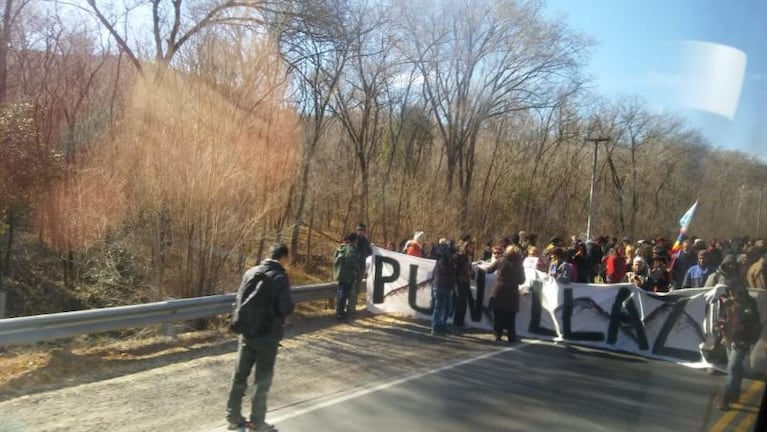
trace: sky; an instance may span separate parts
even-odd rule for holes
[[[717,148],[736,150],[755,156],[767,164],[767,0],[547,0],[547,11],[551,16],[563,18],[572,29],[586,34],[597,42],[585,72],[593,78],[592,86],[596,92],[608,97],[639,95],[655,113],[680,113]]]

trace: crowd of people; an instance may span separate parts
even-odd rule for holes
[[[680,289],[725,286],[725,290],[718,300],[719,311],[715,327],[715,343],[724,346],[727,356],[727,377],[717,405],[719,409],[726,410],[739,399],[746,355],[760,337],[762,326],[757,304],[747,288],[766,289],[767,247],[763,239],[714,239],[708,242],[697,237],[681,238],[676,248],[662,238],[633,242],[628,235],[621,239],[605,237],[584,241],[572,236],[569,246],[555,236],[540,250],[535,237],[523,231],[485,247],[477,267],[489,273],[498,272],[489,295],[489,307],[492,312],[495,341],[500,342],[505,332],[509,343],[516,343],[515,317],[519,309],[519,285],[525,282],[525,269],[533,269],[546,273],[562,283],[632,283],[645,291],[666,292]],[[451,300],[457,302],[454,308],[454,327],[462,327],[468,299],[475,243],[465,235],[454,249],[450,240],[440,239],[427,256],[436,259],[432,289],[433,301],[432,334],[445,334]],[[405,243],[401,252],[418,257],[427,257],[424,232],[416,232],[413,238]]]
[[[767,267],[767,246],[765,240],[744,238],[732,240],[714,239],[709,242],[692,236],[681,241],[679,251],[672,251],[672,243],[662,238],[633,241],[628,235],[622,238],[602,236],[594,240],[582,240],[573,236],[567,245],[560,237],[553,237],[542,247],[537,244],[537,236],[521,232],[487,244],[481,256],[475,258],[485,262],[492,262],[511,245],[515,245],[523,256],[523,267],[544,272],[563,282],[600,283],[615,283],[630,282],[648,291],[667,292],[676,289],[715,286],[717,270],[728,255],[735,264],[750,288],[767,289],[765,274]],[[428,250],[424,232],[416,232],[413,238],[405,242],[400,251],[409,255],[420,257],[436,258],[440,248],[439,241]]]
[[[646,291],[665,292],[678,289],[725,285],[726,289],[719,300],[719,314],[715,329],[727,351],[727,378],[718,406],[723,410],[739,398],[745,356],[759,338],[761,323],[757,305],[747,288],[765,289],[767,247],[764,240],[705,240],[693,237],[684,239],[677,253],[665,239],[632,241],[627,235],[621,239],[604,237],[585,241],[572,237],[568,246],[558,237],[551,238],[545,246],[538,246],[537,237],[523,231],[489,244],[476,256],[476,244],[470,235],[463,236],[456,242],[443,238],[428,248],[425,233],[419,231],[409,240],[400,245],[399,251],[408,255],[435,259],[432,283],[433,314],[430,334],[440,337],[448,333],[448,321],[452,315],[454,329],[463,327],[467,309],[472,303],[471,282],[476,268],[496,275],[488,297],[496,343],[501,343],[504,335],[510,345],[518,342],[515,324],[520,302],[519,286],[525,282],[525,269],[535,269],[546,273],[563,283],[633,283]],[[252,298],[268,303],[264,310],[272,311],[255,321],[254,328],[242,331],[239,339],[238,354],[228,399],[226,416],[229,430],[274,431],[274,426],[265,422],[266,402],[285,319],[293,310],[289,279],[282,264],[288,258],[288,248],[281,243],[271,247],[268,259],[246,272],[241,283],[233,316],[237,316],[245,303]],[[373,253],[365,224],[359,224],[355,232],[345,235],[333,255],[333,275],[338,284],[336,300],[336,318],[340,320],[353,318],[358,295],[362,288],[366,259]],[[251,400],[251,412],[247,418],[240,413],[249,374],[255,369],[255,391]],[[271,295],[256,295],[257,291],[268,289]],[[387,249],[395,250],[394,243],[387,242]]]

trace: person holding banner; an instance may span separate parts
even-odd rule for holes
[[[453,323],[455,327],[459,328],[464,326],[465,317],[467,309],[471,296],[471,281],[473,274],[472,264],[475,245],[474,241],[469,238],[465,238],[459,245],[456,261],[457,272],[456,281],[456,294],[455,299]]]
[[[349,309],[354,310],[356,302],[352,304],[352,297],[356,300],[356,296],[351,295],[356,281],[360,276],[359,254],[357,248],[357,244],[358,238],[356,233],[351,233],[344,236],[342,244],[334,251],[333,271],[333,275],[338,284],[336,300],[336,319],[340,321],[350,316],[347,311],[347,303],[351,304]]]
[[[354,319],[356,315],[356,310],[359,293],[365,290],[364,276],[366,271],[366,261],[368,257],[372,255],[372,250],[371,243],[367,236],[367,226],[363,223],[358,223],[356,230],[357,238],[355,248],[357,253],[359,270],[352,284],[346,308],[346,317],[350,319]]]
[[[636,256],[632,261],[632,271],[626,273],[627,281],[632,283],[641,289],[649,292],[652,288],[652,280],[650,277],[648,265],[644,258],[640,256]]]
[[[447,334],[447,319],[449,315],[451,307],[452,296],[455,289],[457,276],[456,255],[452,245],[450,241],[446,239],[440,239],[439,243],[434,246],[434,253],[436,261],[433,274],[432,298],[433,302],[433,310],[431,328],[431,334],[437,336]]]
[[[423,232],[416,232],[413,238],[406,243],[405,248],[403,252],[411,256],[420,257],[424,257],[424,245],[426,237]]]
[[[490,292],[489,305],[493,313],[493,329],[496,343],[500,343],[504,332],[507,332],[509,344],[518,342],[515,324],[516,314],[518,313],[520,300],[519,285],[525,283],[525,273],[522,264],[521,248],[511,245],[506,248],[502,257],[491,264],[479,267],[488,273],[498,272]]]
[[[761,331],[761,322],[756,301],[749,293],[744,280],[737,272],[733,273],[728,272],[724,275],[727,286],[726,293],[720,299],[718,326],[723,336],[723,343],[727,351],[727,375],[724,388],[718,402],[718,409],[723,410],[729,409],[729,404],[738,401],[741,390],[741,384],[744,373],[744,361],[751,347],[758,341]]]

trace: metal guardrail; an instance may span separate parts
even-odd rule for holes
[[[0,346],[26,344],[90,333],[95,333],[167,322],[197,319],[231,312],[235,294],[223,294],[196,298],[172,300],[145,304],[39,315],[23,317],[0,319]],[[323,299],[334,297],[337,289],[337,282],[295,287],[291,290],[294,302],[299,302]]]

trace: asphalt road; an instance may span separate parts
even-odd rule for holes
[[[457,362],[442,364],[435,360],[435,367],[364,385],[348,391],[269,412],[267,419],[284,432],[349,431],[361,432],[374,431],[533,431],[698,431],[752,430],[763,388],[762,382],[744,381],[742,404],[735,404],[732,410],[724,413],[716,409],[715,397],[723,384],[724,376],[661,361],[539,341],[527,340],[521,344],[511,347],[501,346]]]

